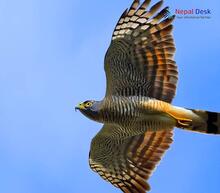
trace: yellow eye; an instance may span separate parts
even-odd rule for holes
[[[91,106],[92,106],[92,102],[86,102],[85,104],[85,108],[86,106],[87,108]]]

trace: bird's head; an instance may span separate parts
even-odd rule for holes
[[[100,106],[101,102],[100,101],[88,100],[87,101],[80,103],[75,107],[75,110],[78,110],[87,117],[93,120],[98,121],[99,121],[99,116]]]

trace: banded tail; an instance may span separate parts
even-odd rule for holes
[[[192,130],[195,131],[201,132],[209,134],[220,134],[220,113],[214,112],[205,111],[199,110],[190,110],[194,113],[200,117],[204,122],[202,125],[193,125]]]
[[[176,127],[192,131],[210,134],[220,134],[220,113],[215,112],[211,112],[207,111],[199,110],[188,109],[177,107],[172,106],[168,113],[171,116],[176,119],[177,123],[176,122]]]

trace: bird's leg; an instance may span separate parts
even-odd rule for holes
[[[177,123],[176,122],[176,127],[181,128],[191,128],[193,126],[192,121],[191,119],[183,118],[176,117],[170,114],[169,114],[171,117],[175,119]]]

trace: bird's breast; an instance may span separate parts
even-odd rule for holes
[[[171,117],[164,112],[164,108],[163,104],[159,101],[145,97],[139,97],[135,96],[131,97],[116,97],[106,98],[103,104],[103,106],[100,112],[101,112],[102,121],[105,123],[111,123],[118,124],[124,126],[134,127],[136,130],[139,128],[141,129],[152,128],[152,130],[167,128],[172,128],[175,123],[173,121]]]
[[[139,117],[140,118],[142,113],[140,108],[143,100],[147,100],[149,98],[145,97],[135,97],[137,96],[131,97],[125,97],[115,96],[113,97],[104,99],[103,107],[101,111],[101,114],[104,122],[124,123],[128,123],[136,121]]]

